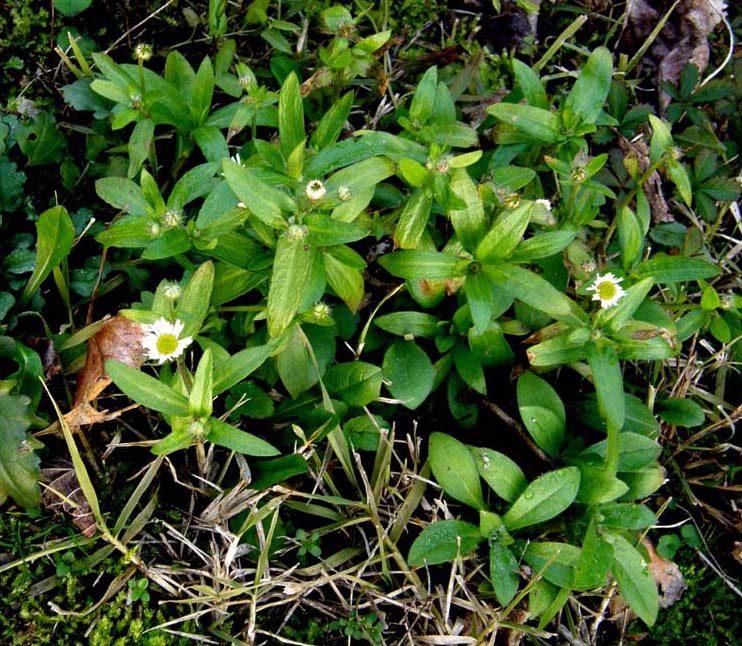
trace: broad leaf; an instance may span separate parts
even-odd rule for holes
[[[108,360],[105,365],[106,372],[120,390],[134,401],[150,409],[170,415],[186,417],[190,414],[189,403],[187,398],[148,374],[132,368],[116,360]]]
[[[5,392],[0,392],[0,504],[4,503],[9,495],[19,505],[27,508],[37,506],[40,500],[39,482],[41,478],[38,457],[31,448],[27,431],[32,421],[32,412],[29,408],[29,399],[24,396],[11,395]]]
[[[365,406],[379,397],[382,380],[382,370],[378,366],[360,361],[338,364],[329,368],[324,378],[324,383],[329,393],[335,395],[351,406]]]
[[[545,473],[530,484],[503,517],[503,521],[508,530],[511,531],[546,521],[556,516],[569,507],[576,497],[580,481],[580,471],[575,467],[568,467]]]
[[[477,465],[471,452],[463,443],[447,434],[435,432],[430,435],[429,446],[429,459],[432,472],[436,480],[446,494],[459,501],[480,511],[485,508]]]
[[[410,549],[408,557],[408,564],[413,567],[451,562],[460,554],[465,555],[473,551],[482,540],[478,527],[467,522],[454,520],[442,520],[427,526],[415,540]]]
[[[469,447],[475,459],[478,472],[480,476],[498,496],[510,503],[514,502],[524,491],[529,486],[525,475],[518,465],[506,455],[495,450],[483,447],[479,448]]]
[[[615,351],[610,346],[591,343],[587,345],[587,359],[593,376],[593,380],[597,395],[599,410],[610,425],[618,431],[623,427],[625,418],[625,402],[623,386],[623,381],[620,363]]]
[[[29,299],[54,269],[58,266],[71,250],[74,237],[74,227],[66,209],[61,206],[55,206],[41,214],[36,224],[37,237],[36,252],[33,272],[22,294],[20,301],[24,303]]]
[[[397,340],[387,350],[384,356],[382,367],[385,379],[389,382],[388,387],[393,397],[401,402],[403,406],[413,410],[423,403],[432,390],[434,377],[433,365],[425,352],[412,341]]]
[[[555,390],[547,382],[531,372],[524,372],[518,380],[517,389],[517,395],[519,411],[524,424],[537,444],[553,458],[557,455],[563,442],[566,426],[566,416],[564,405]]]
[[[248,432],[239,429],[231,425],[216,419],[211,419],[208,423],[209,429],[207,435],[207,439],[211,442],[245,455],[264,457],[278,455],[279,451],[269,443]]]
[[[648,626],[652,626],[656,620],[658,612],[658,596],[656,582],[644,558],[639,552],[623,535],[616,533],[610,533],[606,535],[606,540],[612,544],[615,555],[612,566],[612,571],[621,593],[631,608]]]

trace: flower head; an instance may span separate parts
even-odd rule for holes
[[[179,338],[184,328],[183,321],[177,320],[172,323],[162,317],[150,325],[144,325],[145,334],[141,341],[147,358],[156,361],[160,364],[178,358],[192,341],[192,336]]]
[[[153,49],[151,45],[143,43],[140,43],[135,46],[134,53],[134,59],[142,61],[147,61],[152,58],[153,54]]]
[[[313,201],[320,200],[326,194],[326,190],[324,184],[319,180],[315,179],[309,181],[306,185],[305,189],[305,193],[308,198]]]
[[[163,289],[163,293],[166,299],[173,301],[177,300],[181,294],[181,289],[178,283],[170,283],[165,285]]]
[[[598,274],[595,281],[591,286],[587,288],[587,291],[594,292],[592,300],[599,301],[601,308],[607,309],[616,305],[626,292],[619,284],[624,279],[616,277],[613,273],[610,272],[603,275]]]

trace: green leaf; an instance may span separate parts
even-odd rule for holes
[[[546,110],[549,110],[549,101],[542,83],[535,71],[528,65],[517,59],[513,59],[513,72],[516,80],[523,93],[529,105]]]
[[[184,323],[183,336],[193,336],[198,333],[208,313],[214,281],[214,265],[210,260],[201,264],[184,287],[175,311],[176,317]]]
[[[672,154],[674,146],[669,126],[664,121],[652,114],[648,114],[648,118],[652,129],[652,135],[650,143],[650,160],[653,164],[659,162],[663,156]]]
[[[514,262],[527,262],[552,256],[564,250],[574,239],[576,235],[576,231],[568,231],[554,231],[537,234],[531,238],[521,241],[511,255],[510,260]]]
[[[580,487],[576,500],[580,503],[588,505],[595,505],[612,502],[628,492],[628,485],[621,479],[606,471],[603,461],[598,465],[593,464],[594,458],[589,456],[586,460],[589,464],[579,464],[581,474]]]
[[[288,332],[288,339],[277,359],[276,364],[277,370],[283,384],[294,399],[317,383],[319,376],[310,355],[302,334],[300,324],[294,324]]]
[[[578,590],[586,590],[603,587],[614,556],[611,544],[603,540],[602,536],[598,529],[598,524],[594,515],[589,523],[583,540],[580,557],[575,572],[573,587]]]
[[[335,365],[329,368],[324,378],[324,383],[329,393],[335,395],[351,406],[365,406],[379,397],[382,380],[382,370],[378,366],[360,361],[355,361]]]
[[[517,397],[520,414],[524,424],[538,446],[551,456],[556,457],[561,447],[564,437],[566,426],[566,415],[564,406],[556,391],[547,382],[531,372],[523,372],[517,382]]]
[[[523,472],[517,464],[506,455],[492,449],[481,447],[482,448],[469,447],[474,457],[479,475],[499,497],[510,503],[514,502],[527,488],[528,482]]]
[[[450,435],[434,431],[429,438],[429,459],[432,472],[436,480],[446,494],[459,501],[477,510],[485,509],[482,491],[476,462],[469,448],[458,440]]]
[[[316,213],[311,213],[303,220],[309,231],[307,239],[309,243],[318,246],[330,246],[354,242],[359,240],[369,235],[369,231],[367,227],[356,224],[338,221],[324,214]]]
[[[278,238],[267,304],[268,331],[271,337],[276,338],[290,325],[303,300],[314,256],[314,250],[306,241],[306,228],[291,224],[288,234]]]
[[[619,472],[630,471],[638,471],[652,463],[660,455],[661,447],[657,442],[643,435],[623,431],[619,436],[619,457],[618,468]],[[607,451],[607,440],[603,440],[585,449],[582,455],[595,455],[605,458]]]
[[[478,527],[467,522],[454,520],[442,520],[427,526],[415,540],[410,548],[407,561],[412,568],[427,565],[434,565],[454,561],[459,554],[465,555],[473,551],[482,540]]]
[[[507,103],[498,103],[487,108],[487,113],[509,125],[525,135],[527,140],[535,143],[550,144],[556,143],[559,139],[561,134],[561,124],[558,116],[548,110],[526,105],[519,105]]]
[[[335,143],[345,125],[353,104],[354,94],[352,91],[345,94],[331,106],[329,110],[323,115],[311,136],[310,143],[320,150],[330,145]]]
[[[121,391],[134,401],[150,409],[170,415],[185,417],[190,415],[189,403],[187,398],[148,374],[132,368],[117,360],[108,360],[104,366],[107,374]]]
[[[139,185],[129,179],[118,177],[106,177],[96,181],[95,186],[96,192],[100,198],[112,206],[133,215],[142,216],[148,215],[150,209],[143,192]]]
[[[511,531],[546,521],[556,516],[569,507],[576,497],[580,481],[580,473],[577,467],[567,467],[543,474],[529,485],[503,517],[503,521],[507,529]]]
[[[263,223],[274,229],[285,229],[288,224],[283,212],[292,213],[296,211],[296,206],[292,198],[260,179],[254,171],[225,158],[223,162],[223,173],[228,184],[239,200],[244,203],[251,213]]]
[[[384,356],[382,367],[385,379],[389,381],[388,387],[393,397],[401,402],[404,407],[414,410],[423,403],[432,390],[434,375],[433,365],[425,352],[412,341],[397,340],[389,346]]]
[[[295,148],[305,141],[304,114],[300,84],[296,73],[292,72],[286,78],[281,88],[279,96],[278,116],[280,145],[284,158],[288,158]]]
[[[209,417],[212,413],[213,363],[211,350],[206,349],[203,354],[198,364],[189,396],[189,407],[190,415],[194,417]]]
[[[486,220],[483,204],[477,186],[464,168],[454,168],[450,174],[449,190],[462,201],[463,206],[459,208],[449,208],[448,215],[459,239],[466,250],[473,251],[482,239]]]
[[[517,266],[505,263],[499,263],[495,265],[484,265],[483,269],[511,295],[516,298],[555,319],[576,327],[582,327],[588,325],[588,316],[583,310],[560,290],[556,288],[545,279],[531,271]]]
[[[622,595],[631,608],[648,626],[652,626],[656,620],[658,612],[658,596],[656,582],[644,558],[630,542],[619,533],[606,533],[606,540],[612,544],[614,551],[614,558],[612,566],[612,571]]]
[[[394,234],[394,240],[395,246],[404,249],[415,249],[419,246],[430,215],[432,204],[432,197],[426,189],[416,188],[406,201],[399,218]]]
[[[658,523],[657,518],[653,512],[644,504],[627,503],[613,503],[600,506],[600,524],[605,527],[610,527],[618,529],[633,530],[639,530],[646,529]]]
[[[127,175],[130,179],[136,176],[141,166],[148,159],[154,140],[154,123],[149,119],[143,119],[138,121],[133,130],[128,143],[129,165]]]
[[[555,542],[542,542],[530,541],[523,554],[524,561],[533,568],[534,572],[542,574],[543,578],[559,587],[570,588],[574,578],[574,571],[580,556],[580,549],[573,545]]]
[[[212,395],[216,396],[231,388],[260,367],[275,350],[275,344],[268,344],[244,349],[231,356],[226,362],[215,364],[214,373],[214,380],[212,388]]]
[[[19,123],[15,130],[15,134],[19,148],[28,158],[28,166],[51,164],[59,163],[63,158],[66,145],[66,140],[62,131],[57,125],[53,116],[47,112],[41,112],[33,118],[33,123]]]
[[[529,202],[503,214],[498,217],[491,228],[475,251],[475,257],[482,262],[490,262],[508,257],[516,248],[522,239],[533,212],[534,202]]]
[[[250,483],[250,488],[258,491],[266,489],[276,484],[286,481],[292,477],[308,473],[308,466],[304,457],[298,454],[291,454],[272,459],[256,461],[250,464],[253,477]]]
[[[623,207],[618,213],[616,221],[621,249],[622,266],[625,271],[630,271],[640,258],[643,246],[644,240],[641,223],[635,213],[629,207]]]
[[[12,395],[0,391],[0,504],[4,503],[10,495],[18,505],[28,508],[38,506],[40,501],[40,492],[38,483],[41,479],[39,468],[39,459],[32,449],[27,431],[31,424],[33,415],[29,407],[30,399],[25,396]]]
[[[59,13],[66,17],[73,17],[85,10],[92,4],[92,0],[54,0],[53,4]]]
[[[489,567],[490,580],[495,592],[496,599],[502,607],[507,606],[513,599],[518,589],[520,580],[519,573],[519,564],[512,551],[498,540],[490,540]]]
[[[386,332],[400,336],[411,336],[434,337],[442,331],[440,319],[431,314],[421,312],[409,311],[396,312],[378,317],[374,319],[374,324]]]
[[[217,127],[204,125],[197,128],[192,131],[193,138],[207,161],[213,163],[221,162],[222,159],[229,156],[228,146],[225,137]]]
[[[410,106],[409,115],[414,127],[419,127],[425,125],[433,114],[438,82],[437,72],[437,68],[433,66],[426,71],[419,83],[417,87]]]
[[[466,384],[473,389],[483,395],[487,395],[487,389],[485,376],[482,367],[482,362],[478,354],[462,342],[457,342],[453,350],[453,354],[454,364],[459,375]]]
[[[643,499],[649,496],[659,489],[665,483],[666,477],[665,470],[659,465],[655,463],[646,468],[639,471],[631,472],[624,472],[620,474],[621,480],[627,485],[628,489],[622,497],[623,500],[638,500]]]
[[[591,54],[586,64],[581,71],[579,76],[565,102],[564,111],[574,119],[574,126],[581,124],[595,124],[600,115],[609,92],[612,78],[612,57],[610,51],[605,47],[598,47]]]
[[[276,455],[280,453],[276,448],[264,440],[250,433],[237,428],[227,423],[217,419],[212,418],[208,423],[209,429],[207,435],[207,439],[211,442],[245,455],[264,457]]]
[[[607,309],[601,309],[597,314],[595,320],[597,326],[606,327],[614,331],[620,330],[631,318],[644,301],[652,287],[654,282],[650,276],[641,280],[627,289],[624,295],[615,306]]]
[[[191,98],[189,106],[189,111],[192,117],[193,123],[197,125],[203,124],[208,116],[211,106],[214,88],[214,71],[209,57],[205,56],[200,65],[193,80]]]
[[[25,303],[34,294],[41,284],[49,275],[66,257],[71,250],[74,238],[74,227],[66,209],[61,206],[55,206],[42,213],[36,224],[37,240],[34,270],[22,293],[20,300],[21,304]]]
[[[392,275],[408,279],[440,279],[466,275],[468,262],[460,257],[455,255],[433,251],[409,250],[382,255],[378,260],[379,264]]]
[[[401,158],[398,163],[399,172],[402,177],[410,186],[417,187],[422,187],[424,183],[428,180],[430,173],[423,165],[416,161],[408,158]]]
[[[677,426],[688,427],[694,427],[702,425],[705,420],[705,414],[702,407],[696,402],[690,399],[674,398],[667,398],[657,402],[657,408],[659,417],[666,422]]]
[[[595,343],[590,343],[586,346],[588,363],[593,376],[593,380],[597,395],[599,410],[610,425],[617,430],[623,428],[625,417],[625,403],[622,373],[620,363],[615,351],[611,347],[604,345],[599,346]]]

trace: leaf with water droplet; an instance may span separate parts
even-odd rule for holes
[[[511,531],[539,523],[555,517],[567,508],[574,501],[579,487],[580,477],[579,469],[574,466],[545,473],[530,484],[504,516],[503,521],[508,530]]]

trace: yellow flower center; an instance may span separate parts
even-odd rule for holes
[[[169,355],[175,352],[178,347],[178,340],[173,334],[161,334],[157,339],[156,346],[159,353],[163,355]]]
[[[610,281],[601,281],[597,286],[597,293],[601,300],[606,301],[612,300],[616,295],[617,292],[616,285]]]

